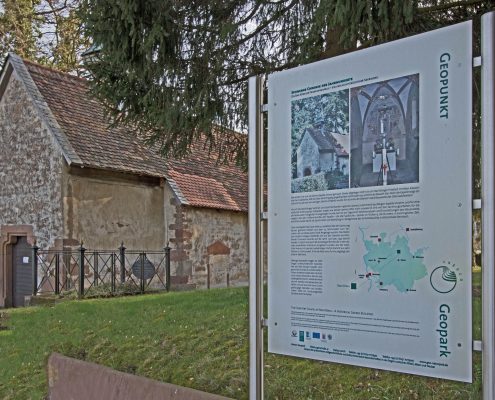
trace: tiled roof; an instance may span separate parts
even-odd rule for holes
[[[320,130],[320,129],[309,128],[305,131],[308,132],[315,142],[320,150],[334,151],[334,143],[331,137],[325,133]]]
[[[188,201],[189,203],[200,204],[206,207],[232,209],[236,209],[239,207],[235,200],[232,198],[224,185],[215,179],[183,173],[179,173],[173,170],[169,174],[180,188],[182,193]]]
[[[309,128],[305,131],[311,136],[321,152],[335,152],[339,156],[348,156],[349,153],[336,137],[337,136],[329,132],[323,132],[319,129]]]
[[[97,101],[88,96],[88,86],[85,80],[26,61],[24,61],[29,73],[63,132],[66,136],[84,166],[89,167],[146,175],[163,177],[165,173],[165,165],[162,159],[131,134],[121,127],[109,127],[109,122],[105,115],[103,106]]]
[[[210,153],[208,147],[204,141],[198,141],[192,147],[192,152],[189,156],[180,160],[172,159],[167,160],[167,174],[177,185],[189,204],[194,206],[243,211],[248,211],[248,177],[246,172],[231,164],[218,164],[218,153],[213,150]]]
[[[74,160],[76,165],[148,176],[165,177],[181,202],[191,206],[240,211],[247,211],[248,205],[247,195],[248,181],[247,173],[233,164],[225,165],[217,163],[217,154],[209,151],[204,142],[200,141],[193,146],[191,154],[183,159],[165,159],[125,128],[111,126],[105,114],[103,105],[88,95],[88,83],[83,79],[23,60],[10,54],[11,62],[22,62],[29,75],[22,80],[31,78],[45,103],[61,133],[59,142],[62,148],[69,148],[64,153],[69,160]]]

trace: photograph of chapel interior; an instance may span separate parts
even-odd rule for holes
[[[351,89],[351,187],[381,186],[419,182],[419,74],[414,74],[367,85]]]

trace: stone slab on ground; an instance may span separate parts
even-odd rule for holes
[[[56,400],[132,400],[138,399],[146,400],[230,400],[225,397],[154,380],[114,370],[110,368],[93,363],[67,357],[57,353],[52,353],[48,360],[48,372],[49,400]]]

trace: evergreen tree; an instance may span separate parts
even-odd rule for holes
[[[116,122],[134,127],[152,143],[158,144],[164,154],[171,153],[177,156],[187,153],[191,143],[203,132],[221,152],[226,140],[235,141],[237,146],[237,160],[245,161],[245,141],[234,135],[222,135],[223,130],[246,128],[247,80],[249,76],[276,71],[344,53],[362,47],[369,46],[469,19],[488,11],[493,7],[493,1],[405,0],[303,0],[242,0],[84,0],[83,14],[87,31],[99,48],[98,61],[89,65],[94,81],[93,89],[96,96],[105,103]]]

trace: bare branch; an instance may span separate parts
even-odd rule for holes
[[[470,6],[479,5],[486,3],[486,1],[480,0],[465,0],[449,3],[445,3],[427,7],[421,7],[417,9],[420,14],[426,14],[430,13],[443,11],[448,10],[453,8]]]

